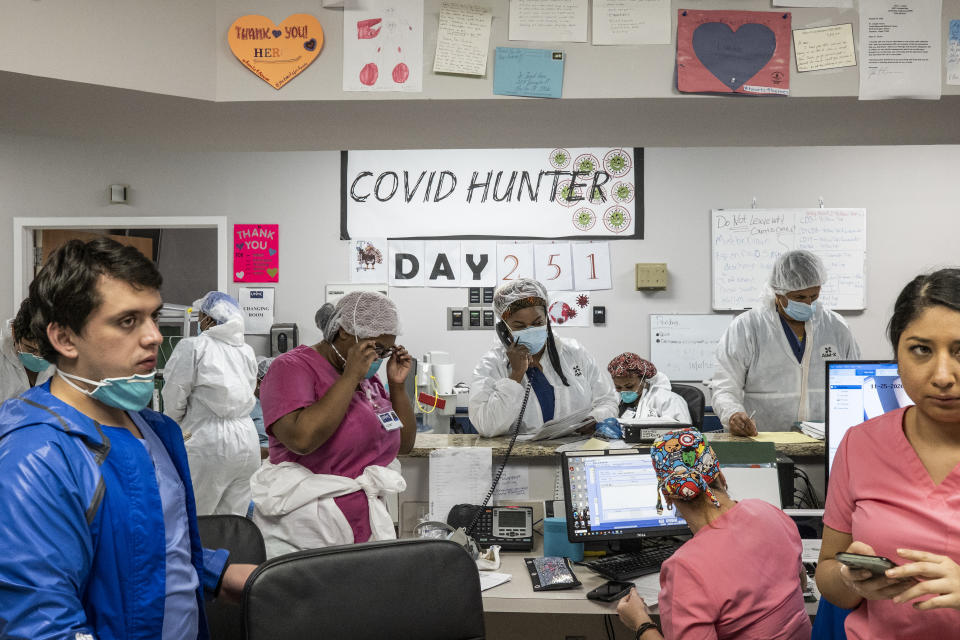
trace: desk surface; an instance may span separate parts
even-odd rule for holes
[[[407,457],[427,457],[432,450],[449,447],[492,447],[494,456],[504,456],[509,443],[509,437],[503,436],[492,438],[483,438],[475,434],[466,435],[448,434],[418,433],[414,447]],[[554,458],[557,447],[576,438],[533,442],[529,441],[517,441],[511,456],[521,458]],[[792,457],[824,456],[824,442],[804,436],[801,442],[775,443],[777,452]],[[735,436],[725,432],[707,432],[706,436],[709,441],[736,442],[753,442],[750,438]]]

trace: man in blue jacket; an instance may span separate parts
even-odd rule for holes
[[[0,638],[59,639],[175,640],[208,638],[203,606],[204,592],[237,599],[254,565],[227,565],[227,551],[201,548],[188,466],[180,428],[171,419],[145,408],[150,399],[161,336],[155,321],[161,306],[161,276],[152,262],[134,249],[102,237],[87,243],[73,240],[54,252],[29,287],[33,311],[31,327],[42,357],[57,365],[57,372],[48,382],[2,404],[0,415]]]

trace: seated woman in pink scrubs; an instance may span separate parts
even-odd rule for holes
[[[661,493],[685,520],[695,535],[661,565],[659,606],[663,634],[650,619],[645,604],[634,589],[618,603],[619,618],[642,639],[699,640],[725,638],[745,640],[809,640],[812,628],[805,610],[801,587],[801,540],[795,523],[778,508],[761,500],[732,501],[726,492],[727,484],[713,450],[695,429],[683,429],[658,437],[651,451]]]
[[[854,640],[885,638],[956,638],[960,627],[960,517],[960,299],[960,269],[945,269],[913,279],[899,294],[888,329],[904,390],[916,405],[892,411],[848,430],[839,447],[830,472],[821,552],[817,572],[817,584],[823,596],[836,605],[855,610],[845,619],[847,637]],[[864,570],[851,570],[834,559],[837,552],[885,556],[900,566],[876,577]]]
[[[311,346],[302,345],[276,358],[261,383],[261,400],[269,444],[269,459],[252,478],[255,523],[261,528],[269,557],[298,550],[395,538],[393,522],[384,502],[385,494],[402,492],[406,485],[400,474],[397,454],[411,451],[416,435],[415,415],[403,385],[413,363],[405,348],[395,343],[400,323],[395,304],[381,293],[353,292],[343,297],[336,306],[325,304],[316,317],[325,339]],[[390,394],[375,375],[387,357],[386,374]]]

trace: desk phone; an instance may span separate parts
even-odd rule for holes
[[[506,551],[530,551],[533,547],[533,508],[526,506],[488,506],[483,509],[474,531],[474,538],[480,546],[485,547],[496,544]]]

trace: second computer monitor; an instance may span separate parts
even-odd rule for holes
[[[657,477],[653,468],[649,448],[635,449],[569,452],[562,455],[565,502],[568,538],[572,542],[589,542],[634,539],[655,536],[665,536],[691,533],[685,522],[674,510],[665,507],[661,514],[657,514]]]

